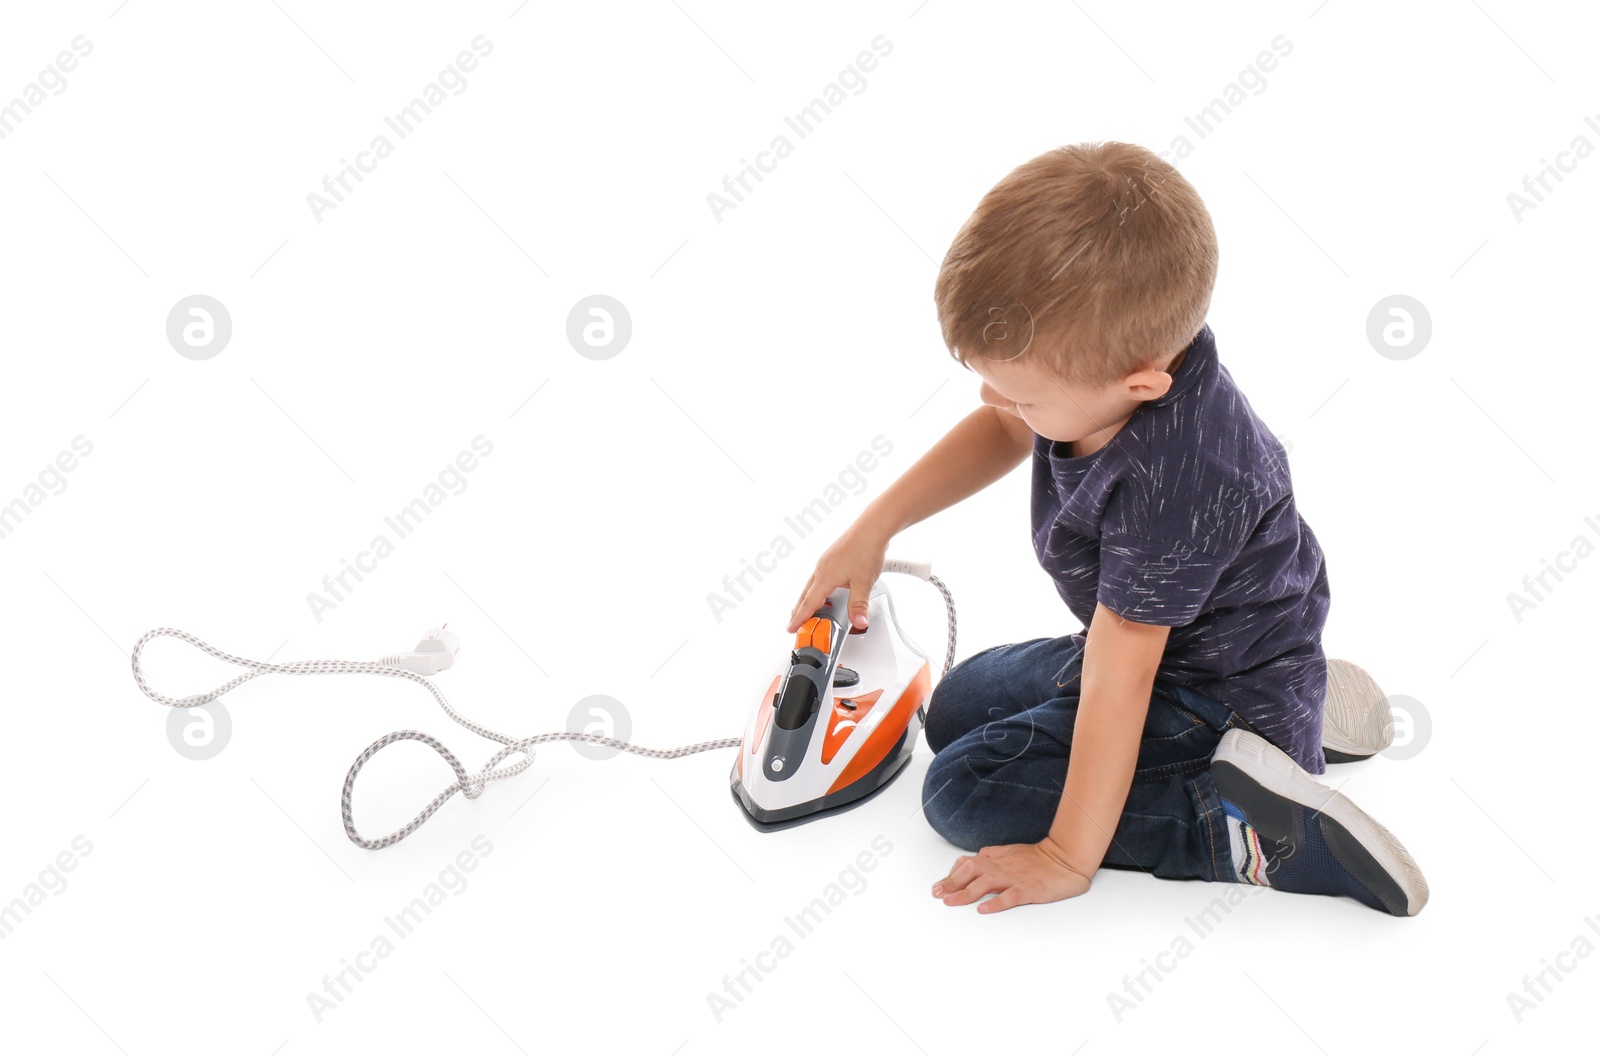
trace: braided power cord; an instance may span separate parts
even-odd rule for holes
[[[956,613],[952,595],[942,580],[930,573],[926,577],[928,582],[935,586],[940,592],[946,605],[947,627],[947,650],[940,676],[941,682],[953,664],[956,650]],[[926,715],[927,699],[918,708],[917,714],[921,725],[926,726]]]
[[[485,727],[456,712],[435,684],[425,676],[385,661],[310,660],[278,663],[251,660],[223,652],[183,630],[165,627],[146,632],[134,646],[131,655],[132,674],[140,690],[149,698],[168,707],[187,708],[208,703],[249,680],[270,673],[297,675],[326,674],[371,674],[412,680],[426,687],[450,718],[470,731],[505,746],[491,757],[478,773],[469,775],[456,756],[434,737],[417,730],[398,730],[380,737],[359,754],[348,771],[341,793],[342,820],[349,840],[365,849],[377,850],[399,842],[417,829],[457,792],[475,800],[490,782],[515,776],[531,766],[535,758],[534,745],[561,740],[579,740],[652,758],[675,759],[705,751],[741,745],[743,736],[706,741],[671,749],[653,749],[593,733],[558,731],[517,739]],[[359,771],[379,750],[402,740],[418,740],[435,750],[452,769],[457,780],[438,794],[414,819],[380,839],[367,839],[358,832],[352,818],[352,791]],[[250,670],[208,692],[178,699],[157,692],[147,683],[139,662],[144,646],[158,637],[176,637],[218,659]],[[953,599],[943,583],[930,574],[924,576],[940,590],[946,601],[949,631],[944,673],[952,666],[955,647],[955,621]],[[502,768],[501,764],[517,753],[526,758]],[[925,725],[925,701],[916,714]]]

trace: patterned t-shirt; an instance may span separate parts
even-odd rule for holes
[[[1069,444],[1034,435],[1032,529],[1036,554],[1068,607],[1086,627],[1073,636],[1083,643],[1098,600],[1127,620],[1172,627],[1157,675],[1226,704],[1309,773],[1325,773],[1321,734],[1327,675],[1321,638],[1330,600],[1324,552],[1295,506],[1286,454],[1219,361],[1213,333],[1208,323],[1195,336],[1164,395],[1141,404],[1109,441],[1094,453],[1073,457]]]

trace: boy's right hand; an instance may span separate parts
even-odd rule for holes
[[[849,586],[848,614],[851,624],[857,628],[865,628],[870,593],[885,564],[889,537],[858,520],[821,556],[792,613],[787,630],[792,633],[808,620],[832,591],[841,586]]]

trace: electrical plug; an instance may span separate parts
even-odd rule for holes
[[[397,667],[425,676],[436,674],[452,666],[460,647],[459,639],[442,624],[439,628],[430,629],[410,653],[384,655],[379,662],[385,666]]]

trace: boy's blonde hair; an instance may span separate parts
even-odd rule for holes
[[[953,241],[936,279],[935,298],[942,335],[953,357],[965,366],[970,359],[1009,360],[1029,353],[1069,384],[1100,387],[1146,367],[1160,367],[1189,345],[1205,322],[1216,274],[1218,253],[1212,219],[1195,189],[1168,163],[1142,146],[1114,141],[1058,147],[1017,167],[985,195]]]

